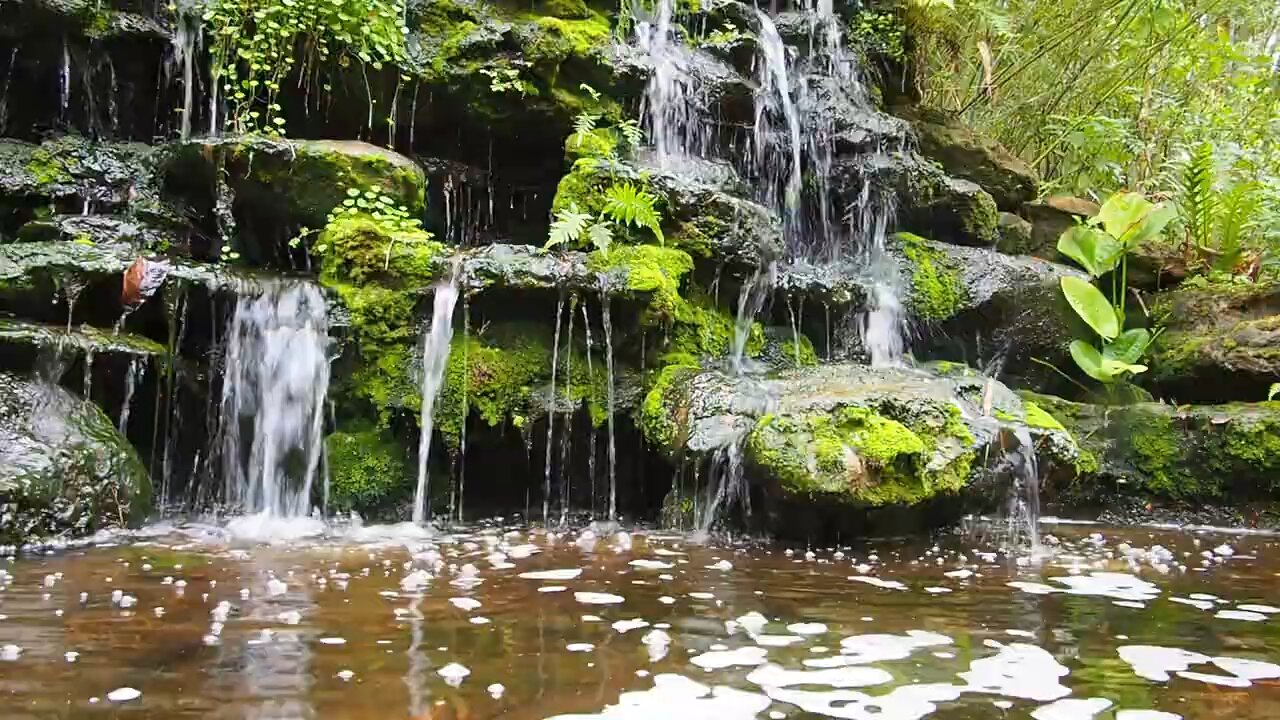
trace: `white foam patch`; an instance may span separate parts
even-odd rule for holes
[[[1265,614],[1243,610],[1237,610],[1225,609],[1217,612],[1214,617],[1220,619],[1254,622],[1260,622],[1265,621],[1269,618]]]
[[[538,588],[538,593],[554,593],[563,592],[568,590],[567,586],[556,585],[548,585],[546,586],[542,586]]]
[[[1037,720],[1088,720],[1110,708],[1113,702],[1104,698],[1096,698],[1080,699],[1066,698],[1038,708],[1031,713],[1031,717]]]
[[[969,671],[958,674],[969,684],[968,690],[1045,702],[1056,700],[1070,694],[1070,689],[1062,685],[1058,679],[1068,674],[1068,669],[1057,662],[1051,654],[1037,646],[1021,643],[1006,645],[988,640],[987,645],[999,648],[999,652],[993,656],[972,661]]]
[[[1244,611],[1268,614],[1280,613],[1280,608],[1268,605],[1252,604],[1241,604],[1237,606],[1237,608]]]
[[[747,681],[766,687],[787,687],[799,685],[823,685],[838,688],[848,688],[865,687],[892,682],[893,676],[886,671],[877,668],[853,667],[808,671],[787,670],[778,665],[770,663],[756,668],[747,675]]]
[[[1142,709],[1144,710],[1119,710],[1116,714],[1115,720],[1183,720],[1182,716],[1178,714],[1169,712]]]
[[[1171,672],[1185,671],[1192,665],[1210,662],[1209,656],[1179,649],[1145,645],[1118,647],[1119,656],[1134,669],[1135,674],[1154,682],[1169,682]]]
[[[762,646],[769,647],[784,647],[803,642],[804,638],[797,635],[782,635],[760,634],[753,634],[751,637],[753,641]]]
[[[539,571],[535,571],[522,573],[518,576],[523,579],[538,580],[563,581],[576,579],[583,573],[582,569],[578,568],[572,569],[562,569]]]
[[[1280,678],[1280,665],[1262,661],[1224,657],[1214,657],[1211,661],[1214,665],[1239,678],[1251,681]]]
[[[1160,595],[1160,590],[1156,585],[1129,574],[1110,572],[1093,572],[1088,575],[1080,575],[1050,578],[1053,582],[1057,582],[1067,587],[1066,593],[1077,595],[1108,597],[1115,600],[1144,602],[1154,599]]]
[[[626,692],[621,694],[617,703],[596,714],[572,714],[553,716],[547,720],[651,720],[657,717],[715,718],[719,720],[753,720],[771,704],[766,696],[722,686],[708,687],[680,675],[672,674],[654,675],[654,686],[651,690]]]
[[[885,589],[904,591],[908,589],[906,585],[899,581],[882,579],[874,576],[869,576],[862,575],[858,576],[849,576],[847,579],[851,581],[864,583],[878,588]]]
[[[600,605],[605,604],[616,604],[624,602],[624,598],[617,595],[607,593],[585,592],[574,592],[575,601],[584,604]]]
[[[798,635],[804,635],[808,636],[815,635],[819,635],[828,632],[828,626],[822,623],[794,623],[787,626],[788,632]]]
[[[450,598],[449,602],[455,607],[464,611],[470,611],[478,608],[482,606],[481,602],[473,598],[465,597],[459,597],[457,598]]]
[[[123,687],[112,691],[107,694],[107,700],[111,702],[121,703],[133,701],[141,697],[142,693],[134,688],[127,687]]]
[[[706,670],[716,670],[738,666],[756,666],[766,663],[767,650],[759,647],[742,647],[732,650],[708,651],[692,658],[690,662]]]
[[[641,619],[633,619],[631,620],[625,620],[617,621],[612,624],[612,627],[617,633],[624,634],[632,630],[649,627],[650,623]]]
[[[595,646],[590,643],[571,643],[566,646],[566,650],[570,652],[591,652]]]
[[[1013,587],[1027,593],[1035,595],[1045,595],[1052,594],[1059,591],[1058,589],[1042,583],[1022,581],[1012,581],[1005,584],[1010,587]]]
[[[630,561],[630,566],[648,570],[654,570],[669,569],[675,566],[671,563],[655,560],[641,559]]]
[[[1215,606],[1212,600],[1202,600],[1190,598],[1174,597],[1170,597],[1169,600],[1175,603],[1191,606],[1201,610],[1212,610]]]
[[[812,691],[787,689],[776,687],[765,688],[766,694],[775,701],[794,705],[806,713],[850,720],[918,720],[938,710],[936,703],[959,699],[962,688],[947,684],[916,684],[896,688],[886,695],[870,696],[855,690]]]
[[[881,634],[867,634],[847,637],[841,640],[841,655],[824,658],[807,659],[803,661],[807,667],[839,667],[847,665],[858,665],[891,660],[907,659],[916,649],[953,644],[953,640],[949,636],[918,630],[910,630],[905,635]]]

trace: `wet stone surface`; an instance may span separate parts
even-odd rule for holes
[[[654,532],[568,531],[559,535],[492,523],[434,535],[406,526],[339,530],[328,538],[253,546],[209,525],[160,526],[129,537],[100,537],[98,545],[39,551],[0,561],[0,693],[7,718],[67,717],[588,718],[1113,718],[1217,717],[1228,702],[1232,718],[1268,719],[1280,712],[1280,608],[1275,606],[1276,536],[1046,524],[1048,556],[1036,561],[1003,553],[974,533],[917,541],[874,541],[853,547],[812,548],[751,544],[701,545]]]

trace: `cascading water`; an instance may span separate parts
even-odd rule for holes
[[[783,210],[784,233],[788,234],[798,231],[801,187],[801,129],[800,118],[792,97],[787,58],[787,50],[772,20],[762,10],[756,10],[760,28],[759,89],[755,96],[754,152],[753,159],[757,176],[764,178],[765,205]],[[786,149],[776,149],[772,116],[780,115],[786,127]]]
[[[433,431],[434,405],[442,387],[453,335],[453,312],[458,296],[458,275],[456,268],[449,279],[437,285],[434,292],[433,313],[431,324],[424,333],[423,346],[423,369],[417,485],[412,519],[415,524],[426,523],[429,492],[428,461]]]
[[[173,57],[175,64],[180,65],[183,89],[183,97],[182,114],[180,122],[180,138],[185,141],[191,136],[192,123],[195,74],[194,68],[201,30],[199,8],[194,6],[192,0],[181,0],[175,5],[176,24],[173,40]]]
[[[755,318],[760,312],[774,285],[776,277],[776,265],[772,262],[766,266],[757,268],[747,283],[743,285],[739,297],[731,359],[731,366],[735,373],[741,374],[744,368],[744,357]]]
[[[226,335],[226,361],[223,379],[222,438],[226,501],[261,519],[305,517],[310,512],[311,493],[321,457],[324,406],[330,377],[328,321],[325,297],[315,286],[305,283],[283,283],[268,287],[260,295],[239,298]],[[261,525],[241,525],[250,532]]]
[[[863,249],[863,261],[868,273],[871,295],[861,323],[863,344],[873,367],[881,367],[901,365],[905,350],[906,320],[900,297],[900,279],[897,265],[885,249],[889,225],[895,213],[893,198],[876,190],[871,180],[866,179],[857,206],[851,212],[850,222],[854,233],[860,238]]]
[[[1033,558],[1041,554],[1043,549],[1039,539],[1038,528],[1040,510],[1038,465],[1034,442],[1027,428],[1019,428],[1014,434],[1018,446],[1007,451],[1000,468],[1009,474],[1009,486],[1004,527],[1006,547],[1011,551],[1028,551]]]
[[[558,300],[555,321],[555,327],[553,345],[550,388],[547,403],[547,431],[545,447],[543,501],[543,522],[549,526],[550,522],[552,461],[555,419],[556,415],[556,387],[558,364],[559,345],[565,300],[563,293]]]
[[[743,467],[743,450],[746,434],[744,433],[734,438],[728,445],[717,450],[712,457],[707,486],[708,496],[707,501],[697,519],[695,539],[706,540],[723,511],[735,503],[742,507],[745,513],[750,513],[749,492],[745,481]]]
[[[703,116],[705,102],[698,97],[699,84],[693,66],[696,56],[681,40],[678,27],[673,22],[676,0],[659,0],[654,18],[640,20],[636,25],[636,37],[638,48],[647,55],[653,69],[644,96],[641,111],[658,166],[665,169],[676,167],[683,158],[704,157],[710,152],[713,140],[710,125]]]

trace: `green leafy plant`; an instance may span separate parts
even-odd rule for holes
[[[612,243],[613,236],[611,224],[603,215],[595,217],[588,213],[581,213],[575,204],[557,213],[550,227],[549,238],[543,249],[549,249],[560,246],[576,246],[588,242],[601,251],[607,253]]]
[[[227,121],[237,132],[256,131],[271,135],[284,135],[286,123],[278,99],[286,78],[295,73],[304,79],[317,62],[332,60],[343,68],[355,60],[381,70],[384,64],[397,63],[405,57],[405,0],[209,0],[202,15],[209,43],[214,90],[231,105]]]
[[[637,151],[644,143],[644,133],[639,122],[634,119],[624,119],[607,126],[601,126],[600,122],[604,116],[601,93],[583,82],[578,87],[591,97],[591,107],[579,113],[574,117],[573,124],[574,131],[569,141],[574,148],[582,147],[589,136],[600,130],[606,130],[612,137],[613,148],[599,160],[616,161],[620,160],[620,155],[629,155]]]
[[[391,196],[377,189],[353,188],[346,189],[346,195],[341,204],[331,210],[327,219],[327,225],[332,224],[346,217],[365,216],[377,223],[384,232],[392,237],[386,250],[387,265],[398,236],[424,241],[430,239],[431,235],[427,233],[411,234],[423,229],[421,219],[413,216],[407,206],[397,204]],[[309,236],[318,235],[321,231],[304,227],[297,236],[290,240],[290,247],[298,248]],[[327,248],[321,243],[312,248],[322,254]]]
[[[507,65],[483,68],[479,72],[490,80],[490,91],[498,94],[511,93],[518,93],[521,97],[536,93],[536,89],[531,83],[521,78],[522,70],[529,67],[529,62],[521,60],[513,60]]]
[[[660,244],[665,244],[665,238],[660,226],[661,219],[656,209],[656,198],[650,193],[629,182],[623,182],[611,186],[605,192],[606,201],[603,213],[619,223],[649,229],[659,241]]]
[[[729,47],[747,37],[733,22],[725,21],[720,28],[707,34],[700,38],[695,39],[695,44],[706,47]]]
[[[1125,329],[1127,288],[1127,255],[1137,244],[1159,237],[1175,215],[1174,207],[1166,204],[1153,204],[1138,193],[1122,192],[1111,196],[1096,216],[1065,231],[1059,239],[1057,250],[1079,264],[1088,273],[1090,280],[1072,276],[1063,277],[1060,282],[1063,294],[1074,311],[1099,336],[1099,345],[1079,338],[1070,344],[1070,353],[1077,366],[1089,377],[1109,385],[1130,376],[1145,372],[1147,368],[1139,362],[1156,336],[1146,328]],[[1095,283],[1106,275],[1110,276],[1110,298]]]
[[[1264,186],[1257,181],[1232,178],[1230,173],[1220,171],[1213,146],[1205,141],[1193,150],[1181,174],[1177,198],[1183,220],[1186,250],[1204,269],[1221,273],[1233,273],[1252,264],[1264,242],[1261,233],[1268,218]]]
[[[607,254],[613,242],[617,226],[632,226],[651,231],[661,244],[665,239],[661,229],[661,218],[656,208],[656,198],[650,193],[629,182],[622,182],[605,189],[605,203],[599,215],[594,216],[580,211],[576,204],[557,212],[551,224],[547,243],[543,248],[590,246]]]

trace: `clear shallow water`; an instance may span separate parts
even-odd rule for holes
[[[640,532],[600,539],[484,526],[426,540],[393,529],[349,533],[341,539],[272,546],[236,543],[205,526],[138,537],[116,546],[83,548],[0,563],[0,700],[5,718],[91,717],[542,718],[565,714],[615,718],[1082,718],[1161,719],[1117,710],[1158,710],[1187,717],[1280,718],[1280,607],[1280,538],[1061,525],[1044,527],[1053,556],[1037,568],[997,555],[971,537],[947,536],[930,541],[879,541],[838,550],[762,545],[700,546],[678,537]]]

